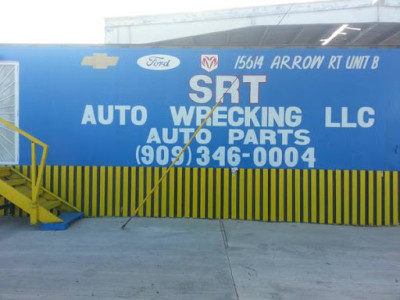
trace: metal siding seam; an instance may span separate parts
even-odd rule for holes
[[[123,194],[122,215],[125,217],[129,216],[128,215],[128,206],[129,188],[129,167],[123,167],[123,186],[122,190]]]
[[[154,212],[154,217],[159,217],[160,215],[160,185],[155,189],[153,199],[154,197],[154,208],[153,206]],[[160,177],[159,175],[160,169],[159,167],[155,167],[154,170],[154,182],[158,182]]]
[[[245,216],[245,175],[245,169],[240,169],[239,172],[239,218],[240,220],[244,220]]]
[[[169,196],[167,202],[168,200],[168,216],[171,217],[175,217],[175,213],[174,215],[175,209],[175,173],[176,169],[174,168],[173,167],[169,173]]]
[[[214,183],[213,170],[214,169],[210,168],[208,170],[207,168],[208,174],[208,178],[207,197],[207,202],[208,206],[207,213],[207,218],[209,219],[213,219],[214,208],[213,205],[213,193],[214,187],[213,189]]]
[[[146,191],[144,197],[148,197],[146,196],[149,195],[152,188],[152,167],[147,167],[145,168],[146,178]],[[152,217],[152,206],[153,196],[150,196],[150,197],[143,206],[145,207],[145,213],[146,217]]]
[[[309,174],[310,174],[309,170],[305,169],[304,171],[303,169],[303,222],[308,223],[309,221],[309,206],[310,208],[309,201],[309,194],[310,196],[309,189]]]
[[[95,165],[92,169],[92,195],[91,199],[92,205],[91,216],[95,217],[97,216],[98,200],[98,167],[96,166]]]
[[[237,219],[237,179],[238,175],[236,174],[239,172],[233,172],[231,176],[231,219]]]
[[[278,189],[279,197],[279,221],[281,222],[285,220],[285,213],[284,196],[285,180],[285,171],[284,169],[280,169],[278,170],[279,176],[279,191]]]
[[[366,174],[364,170],[360,171],[360,184],[359,182],[360,188],[360,225],[364,225],[367,223],[365,222],[366,218],[365,214],[366,212]]]
[[[317,221],[317,170],[313,169],[312,171],[311,169],[311,221],[312,223],[316,223]]]
[[[319,170],[319,223],[324,224],[325,224],[325,180],[325,171],[323,170]]]
[[[223,219],[228,219],[229,217],[229,198],[230,200],[229,193],[230,188],[229,181],[230,171],[228,168],[224,168],[226,169],[223,169]]]
[[[393,173],[393,225],[398,225],[399,223],[399,217],[398,213],[399,213],[398,209],[399,209],[398,201],[399,197],[398,192],[399,192],[398,185],[399,184],[398,179],[398,173],[399,172],[395,171]]]
[[[269,181],[269,171],[268,169],[264,169],[263,172],[262,181],[263,179],[262,190],[263,195],[262,197],[263,209],[262,216],[263,214],[262,219],[264,221],[268,221],[269,219],[268,215],[269,211],[268,209],[269,201],[269,192],[270,188]]]
[[[90,167],[86,166],[84,168],[84,207],[83,205],[84,210],[84,214],[85,216],[89,216],[90,215],[89,208],[89,203],[90,199],[89,197],[90,189],[89,191],[90,185]]]
[[[221,205],[222,201],[221,194],[221,185],[222,177],[221,179],[222,174],[222,170],[219,168],[216,169],[215,180],[216,178],[215,183],[216,192],[215,199],[216,200],[215,211],[216,219],[221,219]]]
[[[191,200],[190,196],[191,190],[190,188],[191,184],[190,185],[191,179],[191,169],[189,168],[185,168],[185,189],[184,198],[185,206],[184,217],[186,218],[190,218],[190,214],[191,208],[190,203],[191,205]]]
[[[293,222],[293,173],[292,169],[287,169],[286,172],[287,172],[286,183],[287,187],[286,192],[287,192],[286,199],[286,221],[289,222]]]
[[[328,197],[327,198],[328,202],[328,206],[327,210],[328,218],[327,223],[329,224],[333,224],[333,215],[334,211],[333,206],[333,172],[332,170],[328,170],[327,173],[328,173],[327,190]]]
[[[206,169],[204,168],[200,168],[200,218],[205,218],[205,214],[206,190]]]
[[[252,220],[253,218],[253,201],[252,203],[253,197],[253,187],[252,189],[253,181],[253,170],[251,169],[247,169],[247,195],[246,199],[247,203],[247,217],[246,215],[247,220]]]
[[[192,202],[192,217],[194,218],[198,218],[198,168],[193,168],[193,176],[192,181],[193,179],[192,190],[193,195],[192,197],[193,201]]]
[[[182,216],[182,197],[183,179],[183,169],[179,167],[180,168],[177,168],[177,208],[177,216],[175,217],[181,218]]]
[[[271,172],[271,207],[270,216],[271,216],[270,220],[274,222],[276,221],[277,217],[277,213],[276,209],[277,205],[277,197],[276,188],[277,184],[276,177],[276,169],[272,169]]]
[[[350,203],[350,172],[347,170],[345,170],[344,173],[344,216],[344,223],[345,225],[349,225],[350,223],[350,213],[349,209]]]
[[[256,169],[255,172],[255,220],[260,220],[261,218],[261,205],[260,194],[261,188],[260,190],[261,181],[260,183],[261,177],[260,175],[261,171],[260,169]]]
[[[167,180],[168,176],[166,176],[162,182],[161,185],[162,185],[162,189],[161,214],[162,217],[166,217],[167,215],[167,191],[168,187],[167,184]],[[167,170],[167,168],[166,167],[162,167],[162,174],[165,174]]]
[[[385,210],[384,221],[386,226],[389,226],[390,224],[390,211],[391,207],[390,202],[390,173],[389,171],[385,171],[384,174],[384,179],[385,185],[384,183],[385,206]]]
[[[342,224],[342,181],[341,171],[340,170],[336,170],[336,180],[335,184],[336,190],[336,218],[335,223],[338,224]]]
[[[375,200],[374,193],[374,171],[368,171],[368,225],[374,225],[374,198]]]
[[[301,176],[301,171],[298,169],[296,169],[294,173],[295,175],[295,222],[301,222]]]
[[[382,182],[383,172],[381,171],[377,171],[376,176],[376,195],[377,195],[376,199],[377,203],[376,214],[376,224],[377,226],[381,226],[382,224]]]
[[[103,166],[101,166],[100,169],[100,197],[99,210],[99,214],[102,218],[103,217],[106,215],[105,208],[105,196],[106,178],[105,180],[106,168]]]

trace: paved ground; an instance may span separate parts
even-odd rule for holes
[[[120,228],[123,218],[85,219],[73,225],[69,230],[61,232],[43,232],[29,226],[26,219],[0,217],[0,299],[205,299],[400,299],[400,228],[369,228],[300,224],[278,224],[255,222],[160,219],[134,219],[123,232]]]

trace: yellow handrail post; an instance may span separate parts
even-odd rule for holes
[[[32,189],[32,200],[31,204],[32,210],[30,216],[30,223],[34,225],[35,224],[37,223],[38,216],[37,197],[36,188],[37,190],[36,173],[36,144],[33,142],[31,142],[31,169]]]

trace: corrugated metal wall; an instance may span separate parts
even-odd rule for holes
[[[191,168],[174,168],[139,212],[139,216],[154,217],[174,217],[220,219],[230,219],[331,224],[374,225],[398,225],[399,219],[399,172],[382,171],[312,170],[240,169],[233,174],[231,169]],[[72,203],[84,212],[86,216],[96,217],[111,216],[129,216],[167,169],[156,167],[100,167],[46,166],[44,182],[45,187]],[[29,176],[29,167],[16,167]]]

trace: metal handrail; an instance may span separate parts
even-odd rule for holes
[[[1,123],[25,137],[31,142],[31,170],[32,192],[32,212],[30,215],[32,224],[36,224],[38,216],[37,203],[40,188],[42,184],[44,172],[45,164],[47,156],[48,150],[48,145],[12,124],[1,118],[0,119],[0,123]],[[43,150],[38,171],[38,174],[37,172],[36,149],[36,145],[42,146]]]

